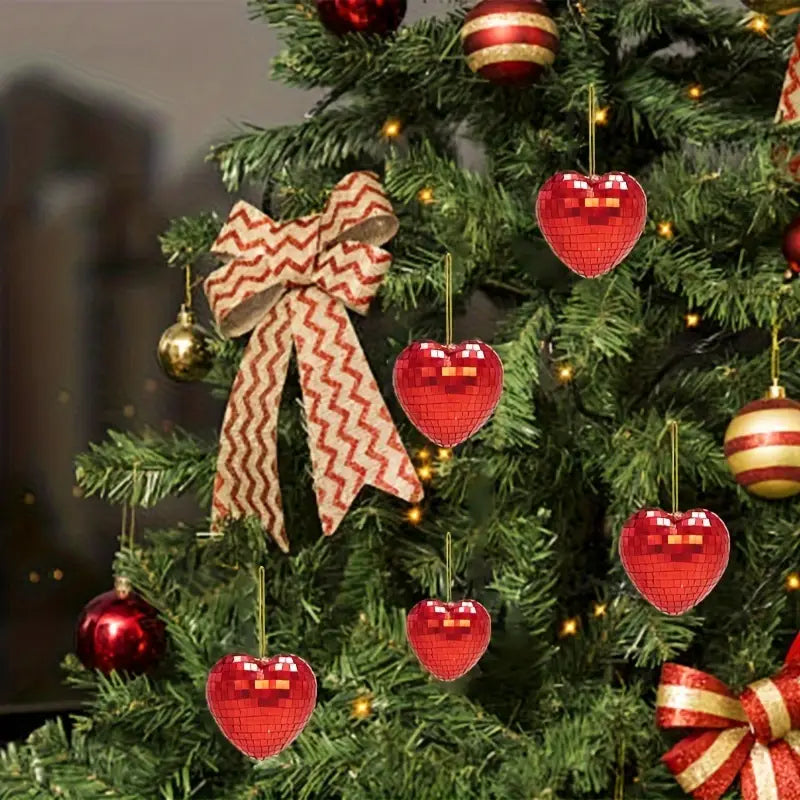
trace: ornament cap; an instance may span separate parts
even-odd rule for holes
[[[127,597],[133,590],[132,584],[129,578],[125,576],[115,576],[114,586],[115,592],[122,598]]]
[[[786,391],[784,387],[774,382],[769,388],[765,395],[765,399],[786,399]]]
[[[183,326],[187,327],[195,324],[195,316],[193,311],[184,304],[182,304],[177,316],[177,322]]]

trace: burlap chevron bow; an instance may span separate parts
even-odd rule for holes
[[[775,123],[797,123],[800,119],[800,29],[799,27],[788,63],[777,109],[775,119]],[[795,0],[782,0],[776,4],[775,12],[783,14],[793,13],[800,10],[800,3]]]
[[[684,738],[664,756],[663,760],[683,789],[697,800],[718,800],[739,774],[743,800],[800,800],[800,669],[795,665],[787,666],[775,677],[750,684],[738,698],[718,679],[701,671],[667,662],[663,667],[656,705],[656,722],[662,728],[694,728],[703,729]]]
[[[364,171],[348,174],[334,188],[323,213],[280,223],[245,202],[237,202],[211,250],[228,261],[204,282],[208,300],[222,333],[230,338],[253,330],[233,385],[222,428],[212,511],[215,527],[222,517],[257,515],[282,550],[288,551],[277,471],[277,417],[293,340],[296,347],[319,515],[325,535],[333,534],[363,485],[368,484],[409,501],[422,499],[422,488],[379,391],[344,306],[365,314],[392,259],[380,246],[393,237],[399,225],[377,176]]]

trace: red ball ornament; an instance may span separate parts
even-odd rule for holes
[[[635,587],[652,605],[667,614],[678,615],[692,608],[710,593],[723,575],[728,563],[730,548],[729,534],[723,521],[715,513],[702,509],[672,514],[659,509],[645,509],[636,512],[626,522],[620,538],[619,551],[624,568]]]
[[[599,176],[587,176],[574,172],[563,172],[552,175],[539,190],[536,202],[536,214],[540,230],[553,251],[569,269],[584,277],[593,278],[603,275],[621,263],[633,249],[643,230],[647,212],[647,198],[640,184],[628,174],[621,172],[612,172]]]
[[[468,66],[482,77],[496,84],[521,85],[533,83],[554,60],[559,48],[559,39],[557,26],[545,4],[539,0],[482,0],[467,14],[461,33],[462,43]]]
[[[438,679],[444,681],[452,681],[467,673],[480,659],[487,649],[491,634],[491,617],[483,605],[473,600],[464,600],[453,602],[444,602],[437,599],[427,599],[416,604],[408,614],[406,625],[408,640],[421,665]]]
[[[782,242],[782,252],[787,262],[789,268],[794,273],[800,272],[800,216],[798,216],[787,226],[783,233]]]
[[[228,654],[219,660],[210,671],[206,687],[206,700],[212,715],[223,734],[236,748],[246,755],[261,760],[278,754],[294,741],[310,719],[316,703],[317,685],[313,671],[304,660],[294,655],[279,655],[261,659],[244,654]]]
[[[503,369],[501,360],[493,349],[479,340],[470,340],[458,344],[444,345],[428,340],[414,342],[403,350],[396,360],[393,371],[393,384],[398,401],[413,425],[432,441],[441,447],[452,447],[466,440],[484,425],[494,410],[502,393]]]
[[[107,674],[113,670],[141,673],[153,667],[162,657],[165,647],[165,625],[158,617],[155,609],[131,589],[129,581],[124,578],[117,578],[114,590],[101,594],[89,602],[78,619],[76,635],[76,653],[87,669],[98,669]]]
[[[406,12],[406,0],[316,0],[319,17],[323,24],[331,31],[340,35],[351,33],[375,34],[382,35],[392,32],[397,29]]]

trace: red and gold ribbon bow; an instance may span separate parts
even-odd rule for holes
[[[718,800],[739,774],[743,800],[800,800],[800,669],[795,665],[787,666],[777,676],[752,683],[737,697],[718,679],[701,671],[671,663],[663,665],[656,703],[656,722],[662,728],[691,728],[706,729],[686,736],[662,758],[685,792],[697,800]]]
[[[222,334],[232,337],[253,331],[231,391],[221,433],[212,514],[215,525],[222,517],[256,515],[284,552],[288,550],[277,471],[277,416],[293,342],[296,347],[318,509],[325,535],[333,534],[363,485],[368,484],[409,501],[422,499],[422,488],[375,381],[344,306],[365,314],[392,259],[381,246],[397,232],[398,222],[376,174],[354,171],[335,185],[323,213],[278,223],[244,201],[235,204],[211,251],[228,262],[205,280],[205,292]]]

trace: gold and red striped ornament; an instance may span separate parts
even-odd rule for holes
[[[769,499],[782,499],[800,493],[800,403],[786,397],[784,388],[774,383],[764,398],[750,403],[743,407],[732,420],[725,433],[724,453],[736,481],[754,495]]]
[[[534,82],[555,59],[559,46],[559,37],[556,23],[542,0],[482,0],[467,14],[461,33],[462,43],[468,66],[483,78],[497,84],[520,85]]]
[[[752,683],[738,696],[714,676],[698,670],[667,662],[663,667],[656,702],[656,724],[662,728],[695,729],[661,758],[683,790],[697,800],[719,800],[738,777],[743,800],[796,800],[800,795],[800,672],[796,665],[789,665],[775,676]]]

